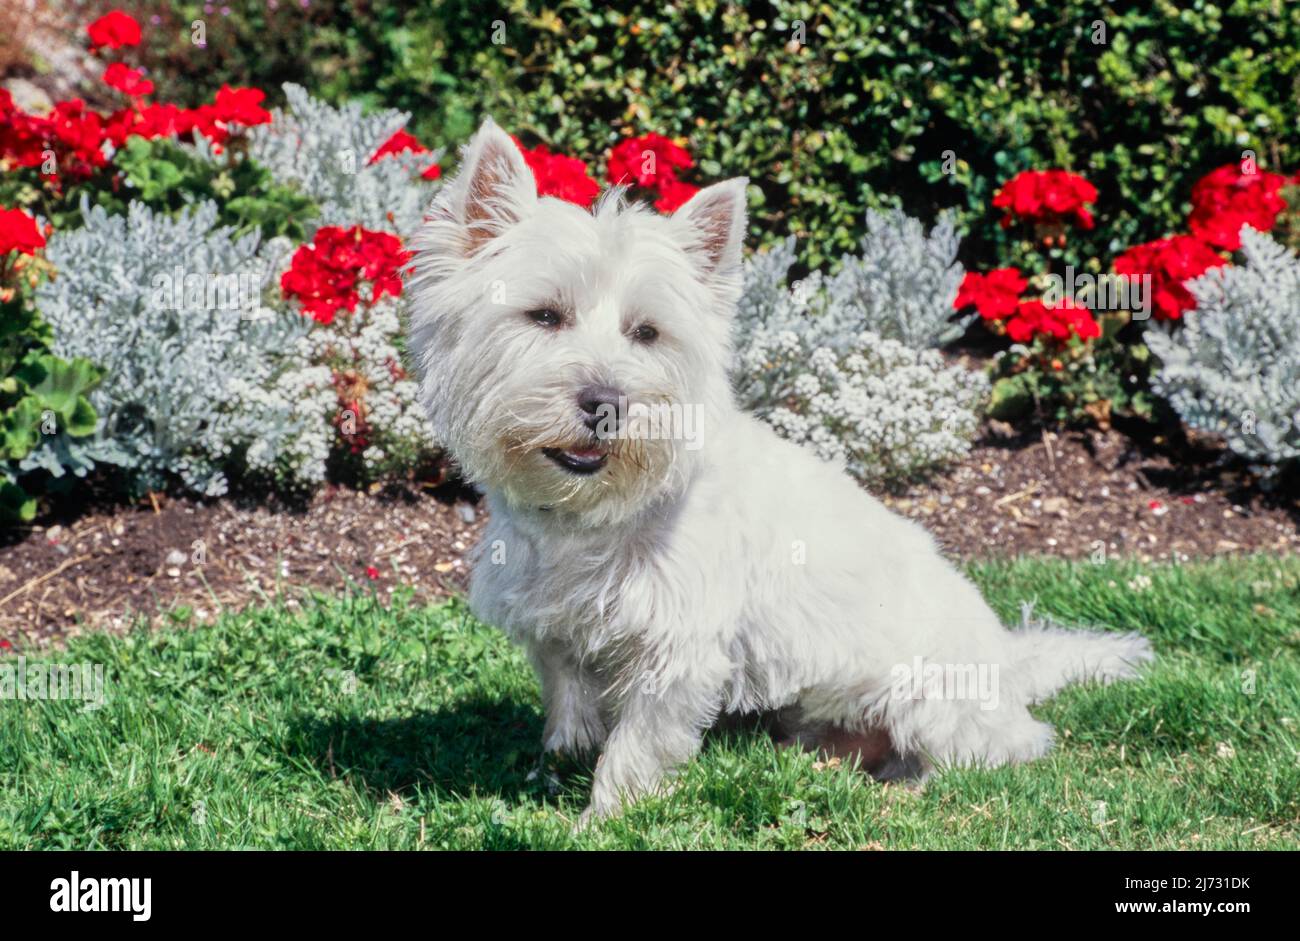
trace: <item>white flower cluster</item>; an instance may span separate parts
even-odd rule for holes
[[[366,479],[402,475],[439,452],[424,412],[417,399],[418,384],[408,376],[399,347],[401,328],[397,302],[387,296],[372,305],[362,305],[353,315],[337,318],[331,325],[316,324],[295,350],[296,363],[282,381],[302,390],[298,412],[315,414],[319,404],[316,397],[322,373],[330,394],[324,420],[316,426],[324,430],[327,452],[331,442],[357,454]]]
[[[290,249],[286,240],[261,243],[256,232],[235,240],[228,228],[216,227],[217,206],[205,201],[169,217],[132,201],[125,216],[109,215],[100,207],[90,208],[83,197],[84,227],[54,233],[45,252],[59,273],[37,289],[37,304],[53,333],[53,350],[62,357],[84,356],[104,368],[105,376],[90,398],[102,420],[99,438],[113,442],[125,453],[124,462],[146,486],[158,487],[173,473],[197,493],[216,495],[226,491],[225,465],[252,439],[281,436],[281,428],[259,426],[256,416],[235,414],[240,389],[262,385],[274,374],[277,352],[291,346],[303,327],[263,306],[265,290]],[[231,285],[224,294],[203,289],[219,282]]]
[[[441,158],[441,150],[419,154],[403,152],[369,163],[376,151],[410,119],[408,113],[387,109],[364,115],[358,102],[337,108],[311,97],[300,85],[284,84],[289,109],[274,111],[272,122],[248,129],[249,156],[269,170],[278,183],[294,184],[317,201],[321,210],[319,225],[349,227],[358,225],[407,237],[416,230],[439,184],[421,179],[420,172]]]
[[[893,482],[909,479],[926,470],[949,463],[965,455],[978,425],[978,411],[990,388],[985,374],[956,366],[948,368],[936,350],[918,351],[865,330],[854,337],[849,354],[841,356],[826,346],[798,353],[808,369],[794,377],[791,395],[763,416],[786,438],[813,448],[823,459],[843,465],[850,474],[866,483]]]
[[[1241,236],[1246,265],[1213,268],[1187,285],[1196,300],[1196,309],[1186,312],[1180,329],[1148,328],[1144,337],[1162,363],[1151,379],[1154,390],[1166,398],[1188,426],[1223,435],[1231,450],[1274,471],[1283,463],[1300,459],[1300,259],[1266,234],[1244,226]]]
[[[937,350],[920,350],[862,327],[860,307],[827,289],[825,280],[816,275],[789,288],[785,278],[795,259],[793,240],[747,262],[744,289],[738,313],[735,382],[740,402],[770,423],[783,436],[814,449],[821,457],[841,464],[858,479],[870,483],[901,481],[966,455],[990,387],[985,374],[956,366],[948,367]]]

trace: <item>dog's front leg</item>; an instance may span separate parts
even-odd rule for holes
[[[618,813],[622,805],[658,788],[666,776],[698,751],[703,733],[716,716],[720,702],[720,689],[713,684],[699,681],[678,681],[660,690],[649,674],[624,698],[617,719],[595,770],[591,800],[578,825],[585,826],[594,817],[605,817]]]
[[[552,644],[532,643],[528,650],[540,678],[545,715],[543,749],[545,753],[578,754],[600,747],[606,739],[606,727],[601,713],[598,693],[584,676],[581,669],[568,652]]]

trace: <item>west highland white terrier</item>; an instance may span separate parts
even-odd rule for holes
[[[543,747],[548,753],[600,750],[587,819],[617,812],[623,803],[656,788],[698,751],[704,732],[725,713],[762,713],[775,718],[779,736],[857,759],[877,776],[919,775],[953,764],[998,765],[1037,758],[1050,748],[1054,730],[1026,709],[1071,681],[1127,678],[1152,652],[1141,635],[1073,631],[1037,624],[1009,631],[919,525],[891,513],[843,473],[736,408],[730,382],[732,317],[741,286],[746,179],[705,187],[670,218],[624,202],[615,190],[589,210],[537,194],[534,178],[512,140],[488,119],[466,147],[460,172],[441,190],[412,246],[409,341],[421,374],[421,396],[437,435],[466,475],[485,490],[491,516],[474,562],[469,601],[477,616],[523,643],[540,676],[546,716]]]

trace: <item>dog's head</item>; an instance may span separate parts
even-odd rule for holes
[[[597,522],[619,519],[688,476],[695,451],[706,444],[709,426],[723,419],[732,406],[729,379],[731,317],[740,290],[745,180],[735,179],[703,189],[670,218],[622,202],[617,190],[605,195],[591,212],[551,197],[537,197],[535,179],[512,139],[488,119],[466,148],[459,173],[441,190],[413,243],[409,342],[421,375],[421,396],[439,438],[470,478],[502,493],[514,505],[564,507]]]

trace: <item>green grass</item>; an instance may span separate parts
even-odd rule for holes
[[[70,702],[0,701],[0,847],[7,848],[937,848],[1294,848],[1300,823],[1300,560],[1255,559],[1156,568],[1035,561],[979,565],[971,571],[999,612],[1014,622],[1022,599],[1063,621],[1141,631],[1153,639],[1160,660],[1143,682],[1070,689],[1038,711],[1059,728],[1059,748],[1031,766],[943,773],[918,790],[877,784],[845,767],[826,767],[753,733],[711,737],[671,795],[648,798],[623,816],[576,837],[569,828],[585,801],[590,769],[574,765],[553,781],[528,776],[536,761],[541,722],[536,685],[522,657],[496,631],[476,623],[461,605],[385,610],[366,595],[315,600],[297,613],[283,605],[226,617],[214,626],[80,637],[51,659],[103,664],[111,701],[95,712]],[[1145,591],[1127,587],[1139,572],[1152,579]]]

